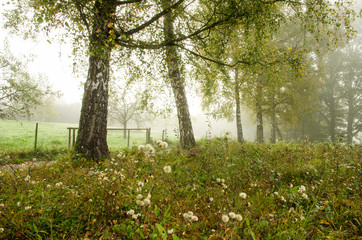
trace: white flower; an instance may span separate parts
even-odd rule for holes
[[[242,192],[238,195],[243,199],[246,199],[247,195],[246,193]]]
[[[24,180],[26,181],[29,181],[31,177],[30,177],[28,174]]]
[[[144,183],[140,181],[138,182],[138,186],[142,188],[144,185]]]
[[[149,206],[150,204],[150,199],[148,198],[146,198],[142,201],[144,201],[144,206]]]
[[[136,219],[142,215],[139,213],[137,214],[132,215],[132,218],[135,219]]]
[[[118,155],[117,153],[117,158],[122,158],[124,155],[121,151]]]
[[[55,186],[59,187],[63,185],[63,183],[61,182],[57,183],[56,182]]]
[[[22,202],[17,202],[17,206],[20,207],[21,203]]]
[[[4,232],[4,228],[0,228],[0,233],[3,232]]]
[[[198,217],[194,215],[190,217],[192,218],[190,219],[193,223],[194,222],[198,221]]]
[[[134,215],[135,211],[132,209],[128,211],[127,214],[128,215]]]
[[[306,191],[306,187],[303,185],[301,185],[298,190],[299,193],[302,193]]]
[[[168,234],[172,234],[174,231],[173,227],[172,229],[168,229],[167,232]]]
[[[274,195],[277,196],[280,194],[278,192],[274,192]]]
[[[209,199],[210,203],[211,202],[214,200],[211,196]]]
[[[219,183],[222,181],[220,180],[222,179],[218,178],[215,180]]]
[[[144,206],[145,204],[145,202],[141,200],[137,200],[136,203],[136,204],[140,206]]]
[[[166,142],[162,142],[161,147],[164,148],[168,148],[168,143]]]
[[[229,214],[230,218],[234,219],[236,216],[237,215],[233,212],[230,212]]]
[[[281,201],[286,202],[287,202],[284,196],[281,196]]]
[[[171,173],[171,166],[164,166],[164,168],[163,169],[165,173]]]
[[[90,199],[89,198],[89,202],[92,202],[94,200]]]
[[[304,193],[302,195],[303,198],[308,199],[308,195]]]
[[[222,214],[222,220],[225,224],[226,223],[229,221],[229,216],[224,214],[223,216]]]
[[[23,209],[28,210],[29,210],[33,207],[31,206],[27,206]]]
[[[236,214],[235,218],[236,218],[237,221],[242,221],[243,219],[243,218],[240,214]]]
[[[150,153],[154,153],[155,151],[155,149],[149,144],[146,145],[146,150]]]
[[[187,219],[191,217],[192,215],[191,216],[187,213],[184,213],[183,216],[186,220]]]
[[[139,151],[143,151],[145,148],[145,146],[143,145],[139,145],[138,148]]]
[[[138,200],[143,198],[144,197],[140,194],[138,194],[136,198],[138,199]]]

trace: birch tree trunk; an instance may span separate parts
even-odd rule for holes
[[[180,143],[181,147],[186,149],[191,147],[195,145],[195,141],[189,109],[184,84],[179,67],[179,60],[176,48],[175,46],[166,46],[166,62],[168,70],[168,76],[170,81],[174,96],[176,104],[178,119],[179,123],[180,139]],[[174,32],[172,12],[169,13],[164,16],[164,32],[166,41],[174,38]],[[162,4],[164,9],[168,7],[172,2],[167,0],[163,0]]]
[[[257,118],[256,141],[260,143],[262,143],[264,142],[263,125],[263,117],[262,106],[261,101],[262,103],[262,77],[259,73],[257,86],[256,93],[257,91],[256,102],[256,108]]]
[[[240,104],[241,106],[240,97],[240,92],[238,78],[238,70],[239,69],[235,68],[235,91],[236,109],[236,115],[237,133],[237,138],[239,142],[242,142],[243,140],[243,134],[241,118],[241,113]]]
[[[106,45],[110,30],[107,25],[112,21],[112,15],[115,11],[116,7],[113,0],[99,0],[95,2],[94,11],[98,13],[93,21],[92,32],[90,39],[90,52],[88,74],[84,89],[79,127],[76,146],[76,151],[82,154],[86,157],[98,162],[100,160],[109,155],[109,151],[107,143],[107,126],[108,104],[108,92],[110,56],[112,47],[111,44]]]

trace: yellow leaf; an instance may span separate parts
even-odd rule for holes
[[[329,222],[325,220],[321,220],[320,223],[320,224],[325,225],[330,225],[330,223]]]
[[[111,22],[111,24],[110,22],[107,26],[110,28],[115,24]]]

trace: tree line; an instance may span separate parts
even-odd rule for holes
[[[76,151],[97,162],[110,154],[106,140],[111,71],[113,66],[118,65],[131,71],[129,82],[137,83],[141,78],[152,83],[145,87],[140,101],[146,105],[151,103],[158,90],[163,91],[165,87],[171,89],[179,121],[180,143],[181,148],[190,148],[196,145],[188,106],[186,83],[193,81],[204,100],[205,109],[209,109],[217,116],[229,116],[235,111],[238,127],[238,139],[242,142],[242,126],[240,120],[240,107],[242,103],[247,104],[257,115],[257,140],[263,141],[263,122],[266,117],[272,122],[272,139],[282,136],[281,122],[296,126],[302,115],[311,110],[313,99],[307,92],[315,90],[317,74],[321,80],[323,75],[320,54],[329,51],[345,40],[351,38],[354,33],[351,23],[356,14],[347,2],[341,0],[336,2],[308,0],[301,1],[277,0],[249,0],[245,1],[231,0],[94,0],[80,1],[20,0],[12,2],[12,8],[5,13],[7,20],[6,26],[11,29],[26,36],[33,36],[40,31],[48,33],[58,29],[63,38],[73,40],[75,56],[88,56],[88,73],[85,85],[76,147]]]

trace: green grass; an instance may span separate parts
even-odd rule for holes
[[[65,153],[57,158],[55,163],[39,167],[29,166],[22,169],[2,170],[0,181],[0,238],[7,239],[219,239],[360,239],[361,235],[361,146],[352,146],[336,144],[291,144],[283,143],[264,145],[249,143],[242,144],[226,139],[216,139],[209,141],[202,141],[194,148],[188,151],[177,149],[166,150],[156,148],[156,153],[150,154],[135,147],[111,153],[113,158],[97,165],[71,154]],[[222,221],[222,215],[229,215],[230,211],[242,215],[242,221],[231,219],[227,222]],[[193,221],[183,215],[190,211],[198,218]],[[172,170],[169,174],[164,171],[164,166],[170,166]],[[150,200],[150,206],[141,206],[146,202],[145,197]],[[246,193],[246,199],[240,197],[240,193]]]
[[[0,129],[2,129],[0,135],[0,152],[16,152],[14,153],[28,152],[34,150],[35,142],[35,134],[36,122],[29,121],[0,120]],[[56,150],[59,151],[63,149],[68,149],[69,133],[68,127],[78,127],[73,124],[59,123],[39,122],[38,129],[37,151],[52,151]],[[108,132],[107,139],[110,151],[114,151],[128,146],[128,139],[123,139],[123,131],[112,130]],[[146,135],[145,131],[131,131],[129,145],[132,146],[137,146],[146,142]],[[154,140],[161,138],[161,133],[155,132],[154,133],[151,128],[151,138]]]

